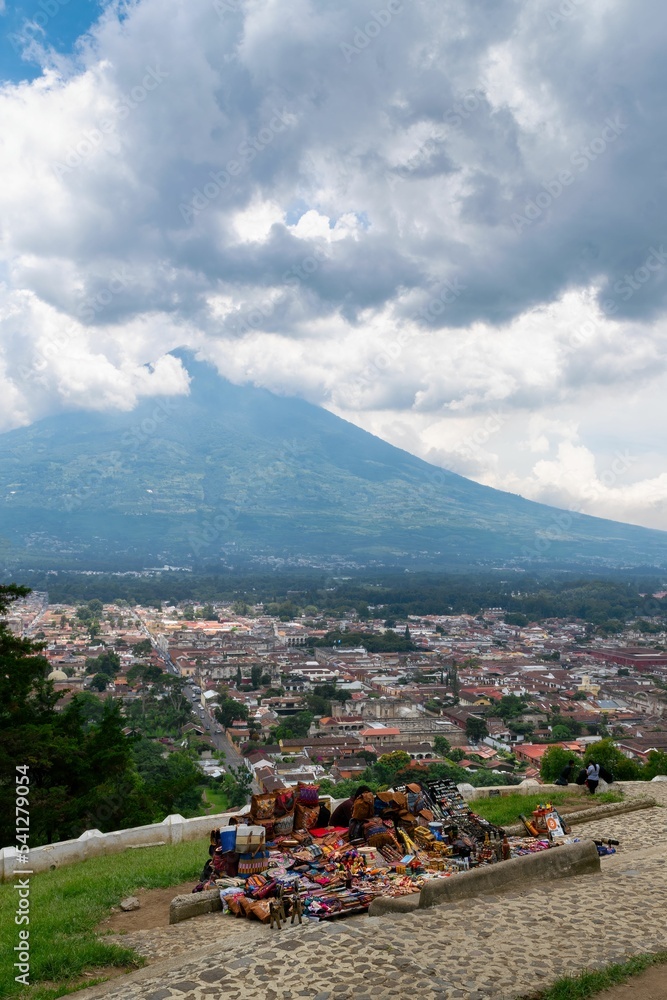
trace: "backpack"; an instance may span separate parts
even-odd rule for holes
[[[374,793],[370,792],[365,792],[355,799],[352,809],[352,819],[359,821],[365,821],[373,817],[374,813],[375,799]]]

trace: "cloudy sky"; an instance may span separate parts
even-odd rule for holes
[[[667,529],[667,455],[665,451],[667,256],[667,9],[661,0],[644,0],[640,9],[619,0],[148,0],[99,6],[90,0],[2,0],[0,120],[0,431],[64,409],[131,408],[142,395],[187,392],[187,375],[168,351],[189,345],[231,379],[306,398],[427,459],[484,483],[567,508]]]

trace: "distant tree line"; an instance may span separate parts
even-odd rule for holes
[[[491,606],[505,609],[508,623],[521,625],[551,617],[583,619],[611,635],[632,620],[655,616],[667,621],[667,599],[656,599],[649,595],[662,589],[660,578],[634,575],[629,578],[620,572],[606,576],[492,573],[467,574],[415,573],[364,570],[349,573],[350,579],[338,580],[323,572],[305,569],[299,572],[258,573],[236,572],[202,575],[179,572],[157,573],[149,577],[93,576],[61,571],[57,576],[31,571],[30,582],[34,588],[48,590],[51,600],[82,605],[76,616],[94,629],[101,610],[90,602],[122,602],[152,606],[193,602],[205,605],[198,615],[203,618],[215,618],[212,602],[233,602],[240,613],[246,613],[259,602],[269,612],[287,621],[301,612],[315,619],[319,616],[368,618],[373,615],[392,622],[412,614],[479,614]],[[660,627],[640,620],[638,628],[649,636]]]

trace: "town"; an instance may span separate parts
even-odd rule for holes
[[[369,617],[334,617],[308,605],[288,620],[278,605],[223,603],[141,606],[92,600],[75,604],[50,603],[46,592],[34,592],[13,606],[7,623],[14,633],[41,642],[61,708],[80,695],[95,718],[95,705],[110,699],[120,704],[127,732],[159,744],[164,758],[187,749],[201,773],[204,799],[189,802],[189,809],[242,804],[252,791],[272,792],[300,781],[317,781],[324,790],[343,794],[378,761],[424,768],[443,762],[457,779],[482,787],[539,779],[543,755],[556,744],[577,759],[600,738],[611,738],[631,768],[667,751],[667,638],[663,616],[638,618],[610,637],[577,618],[552,618],[536,622],[494,607],[480,613],[385,617],[381,606],[369,608]]]

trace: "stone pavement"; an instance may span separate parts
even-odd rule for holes
[[[667,811],[660,807],[581,826],[577,832],[581,836],[621,840],[617,855],[602,859],[602,874],[584,876],[508,894],[489,896],[423,911],[372,918],[361,917],[276,930],[216,913],[168,928],[125,935],[119,939],[148,955],[155,964],[129,976],[77,993],[78,1000],[102,996],[111,1000],[200,1000],[223,996],[232,1000],[372,1000],[418,997],[422,1000],[458,998],[509,1000],[541,989],[559,977],[618,961],[637,953],[665,949],[667,937]],[[667,783],[625,785],[626,795],[650,793],[667,806]],[[165,962],[162,956],[174,955],[180,947],[184,953]]]

